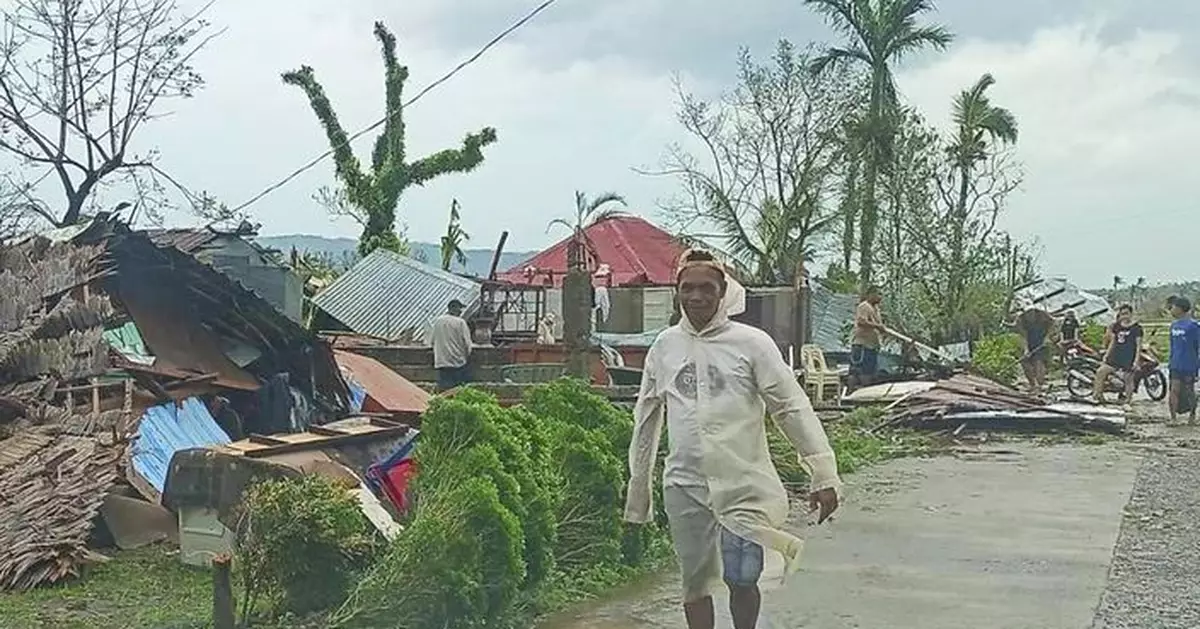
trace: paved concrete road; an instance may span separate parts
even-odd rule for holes
[[[811,530],[803,571],[784,584],[765,583],[763,627],[841,629],[1084,629],[1090,626],[1105,583],[1112,552],[1135,479],[1139,456],[1111,445],[1045,447],[1014,445],[1012,453],[895,461],[852,477],[848,490],[849,503],[832,526]],[[637,586],[571,618],[550,622],[550,629],[672,629],[685,627],[678,605],[675,578]],[[731,626],[725,613],[721,626]]]

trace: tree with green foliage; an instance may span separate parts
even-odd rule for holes
[[[831,46],[813,62],[814,69],[821,71],[838,64],[849,64],[869,71],[869,95],[867,111],[859,137],[863,143],[863,176],[859,200],[861,204],[859,238],[859,279],[864,287],[873,281],[875,243],[879,212],[876,188],[880,172],[890,167],[899,103],[892,67],[906,56],[931,48],[939,50],[946,48],[953,39],[952,33],[940,25],[923,25],[918,22],[919,16],[934,9],[932,0],[805,0],[806,4],[825,17],[828,23],[849,40],[844,46]]]
[[[446,232],[440,239],[441,266],[443,270],[449,271],[453,262],[456,261],[464,267],[467,263],[467,257],[461,246],[471,239],[469,235],[461,226],[460,207],[458,200],[454,198],[451,205],[449,219]]]
[[[324,90],[315,77],[313,69],[307,65],[283,75],[283,81],[303,90],[331,145],[335,162],[335,174],[342,188],[331,196],[341,201],[332,211],[349,214],[364,227],[358,244],[359,253],[364,256],[379,248],[402,252],[404,244],[396,233],[396,212],[400,197],[410,186],[422,186],[440,175],[471,172],[484,160],[482,149],[497,140],[496,130],[488,127],[466,136],[461,148],[444,150],[411,162],[406,154],[406,130],[403,115],[403,91],[409,76],[409,69],[398,62],[396,37],[380,22],[375,22],[374,33],[381,45],[385,71],[385,119],[382,132],[375,141],[370,170],[365,170],[353,151],[349,136],[340,123]]]
[[[995,144],[1011,144],[1017,141],[1018,132],[1016,118],[1008,109],[992,105],[985,91],[996,82],[991,74],[985,74],[971,88],[962,91],[954,100],[953,109],[954,135],[947,149],[951,168],[957,171],[958,181],[957,197],[951,217],[950,242],[950,265],[954,268],[961,267],[968,254],[966,237],[974,208],[969,203],[972,198],[972,186],[978,183],[973,175],[975,169],[995,154]],[[964,307],[965,278],[962,274],[954,274],[950,277],[949,296],[952,307]]]

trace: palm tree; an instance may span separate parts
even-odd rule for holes
[[[586,228],[596,223],[624,213],[623,208],[627,205],[624,197],[614,192],[606,192],[590,199],[582,191],[575,191],[575,217],[573,222],[562,218],[552,220],[548,226],[547,232],[557,224],[571,230],[572,236],[568,246],[568,270],[576,267],[586,268],[584,251],[590,247],[585,232]],[[613,204],[620,205],[622,208],[609,208],[605,207]]]
[[[960,170],[961,177],[958,210],[965,211],[969,187],[970,172],[977,163],[988,158],[990,149],[989,141],[1008,144],[1015,143],[1018,137],[1018,126],[1015,118],[1009,110],[992,105],[984,92],[996,82],[992,75],[985,72],[972,88],[963,91],[955,98],[953,108],[953,119],[957,129],[956,139],[947,149],[955,167]]]
[[[1018,135],[1017,121],[1009,110],[992,105],[985,92],[995,81],[992,75],[984,73],[970,89],[962,91],[953,102],[953,120],[956,126],[956,134],[953,141],[947,148],[952,168],[958,171],[959,181],[958,198],[951,215],[951,269],[959,269],[963,267],[965,256],[965,230],[969,219],[968,198],[970,193],[972,171],[978,163],[987,159],[991,153],[993,143],[1016,143]],[[950,304],[953,309],[963,309],[964,277],[956,272],[951,278],[949,289]]]
[[[453,260],[463,266],[467,265],[467,257],[461,246],[471,238],[460,225],[460,204],[455,198],[451,205],[450,214],[446,232],[440,239],[441,265],[443,270],[449,271]]]
[[[806,4],[825,17],[829,25],[849,39],[845,46],[830,46],[813,63],[814,70],[822,71],[833,63],[847,63],[865,67],[869,73],[869,102],[861,137],[866,146],[861,195],[861,222],[859,250],[859,277],[864,286],[872,281],[874,243],[878,218],[878,208],[875,189],[880,170],[886,168],[891,156],[891,147],[895,131],[898,100],[892,66],[906,56],[928,48],[942,50],[953,40],[953,34],[942,26],[918,24],[918,16],[934,9],[932,0],[805,0]]]

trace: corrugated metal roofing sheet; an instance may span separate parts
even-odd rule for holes
[[[811,332],[812,342],[827,353],[849,352],[846,330],[853,322],[854,312],[858,300],[856,295],[836,293],[812,281],[810,294]]]
[[[161,493],[164,489],[171,459],[177,451],[214,445],[230,443],[230,439],[214,420],[204,403],[199,398],[188,398],[179,407],[173,402],[149,408],[140,420],[132,454],[132,461],[135,471]]]
[[[194,253],[216,239],[220,235],[213,230],[205,229],[182,228],[180,229],[156,229],[146,230],[147,235],[155,245],[162,247],[170,246],[186,253]]]
[[[335,357],[340,367],[360,386],[365,390],[365,399],[361,409],[372,412],[412,412],[423,413],[427,408],[431,397],[429,393],[375,359],[347,351],[335,350]]]
[[[1033,303],[1053,314],[1058,315],[1072,308],[1080,319],[1091,319],[1101,324],[1111,324],[1114,319],[1109,302],[1102,297],[1083,290],[1064,278],[1048,278],[1023,287],[1015,291],[1014,302],[1019,310]]]
[[[674,268],[687,246],[669,233],[637,216],[619,215],[594,223],[584,230],[595,254],[597,264],[608,264],[613,286],[632,284],[674,285]],[[498,279],[516,284],[529,283],[524,269],[531,267],[538,271],[553,271],[554,286],[560,287],[567,267],[567,238],[520,264],[498,274]],[[539,277],[534,283],[541,282]]]
[[[465,305],[468,316],[476,310],[482,297],[480,283],[380,248],[370,254],[313,299],[315,305],[354,332],[393,341],[408,340],[419,343],[426,343],[429,325],[433,318],[444,312],[449,301],[456,298]]]

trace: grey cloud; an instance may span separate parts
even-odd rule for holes
[[[635,60],[651,72],[685,72],[698,76],[723,76],[729,73],[733,52],[742,45],[765,50],[783,37],[797,42],[830,41],[837,36],[800,0],[747,0],[737,3],[714,0],[608,0],[604,2],[559,1],[519,34],[519,41],[538,50],[540,63],[549,69],[564,66],[577,59],[616,56]],[[1116,40],[1140,28],[1200,28],[1200,3],[1193,0],[1156,0],[1154,12],[1145,10],[1145,0],[1007,0],[1001,3],[978,0],[948,0],[938,3],[933,19],[948,26],[963,38],[1000,39],[1023,38],[1038,28],[1076,22],[1092,17],[1107,16],[1111,21],[1105,34]],[[458,53],[475,48],[535,5],[537,0],[429,0],[396,8],[379,7],[402,33],[408,22],[420,35]]]

